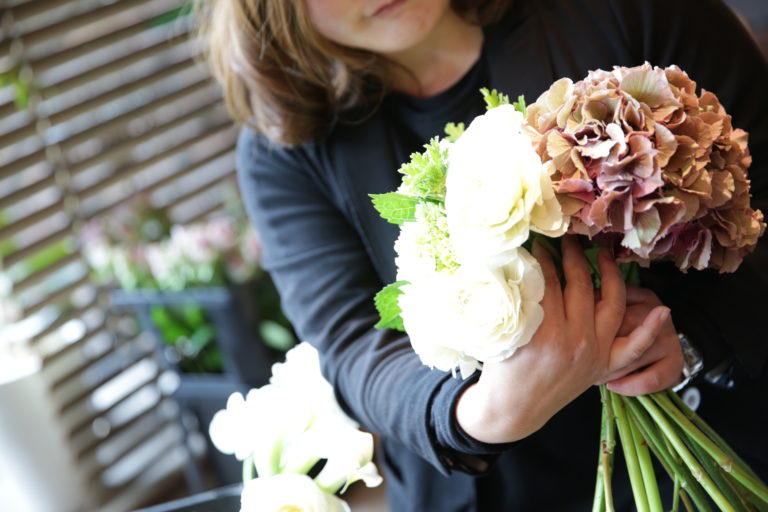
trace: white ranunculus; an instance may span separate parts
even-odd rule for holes
[[[397,255],[395,259],[397,270],[397,280],[402,280],[411,281],[434,272],[434,261],[431,256],[425,250],[424,240],[428,237],[428,227],[425,222],[414,221],[401,224],[399,236],[394,245],[395,251]]]
[[[480,362],[499,361],[510,357],[517,349],[530,341],[543,319],[543,310],[539,304],[544,295],[544,279],[538,262],[523,248],[507,253],[500,266],[493,268],[477,263],[465,264],[452,275],[437,273],[402,287],[403,294],[399,298],[404,324],[414,349],[424,364],[445,371],[454,371],[458,366],[464,379],[480,368]]]
[[[501,361],[513,355],[516,350],[530,341],[543,320],[543,309],[539,304],[544,295],[544,278],[539,263],[525,249],[521,248],[507,256],[508,260],[499,267],[494,269],[463,265],[459,294],[461,326],[468,341],[464,349],[466,354],[482,362]]]
[[[349,506],[342,500],[331,494],[322,491],[311,478],[305,475],[291,474],[281,474],[266,478],[259,478],[245,482],[241,498],[241,507],[240,512],[350,512]]]
[[[459,308],[455,277],[448,273],[433,273],[401,287],[402,294],[398,298],[402,318],[413,349],[425,365],[439,370],[455,372],[457,366],[465,379],[480,367],[478,361],[464,354],[463,350],[466,340],[458,332],[459,323],[458,314]]]
[[[523,116],[510,105],[501,105],[476,118],[451,149],[447,180],[447,188],[445,204],[451,241],[461,264],[475,260],[487,261],[503,255],[522,245],[528,238],[530,229],[549,236],[561,236],[568,228],[568,218],[564,217],[554,192],[550,177],[552,166],[543,164],[534,149]]]

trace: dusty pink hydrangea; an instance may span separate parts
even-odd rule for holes
[[[565,213],[572,216],[570,232],[587,235],[598,243],[612,247],[621,260],[647,264],[652,260],[670,256],[682,270],[714,268],[722,272],[734,272],[745,255],[751,252],[765,228],[762,212],[751,209],[747,169],[751,163],[746,132],[732,127],[731,119],[713,93],[703,91],[697,96],[695,83],[676,65],[662,70],[647,63],[639,67],[592,71],[583,81],[575,83],[568,79],[558,80],[527,109],[528,122],[537,130],[536,148],[543,161],[553,160],[557,170],[552,179]]]

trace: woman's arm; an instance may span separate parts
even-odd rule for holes
[[[373,303],[373,296],[383,285],[366,252],[363,242],[353,226],[332,201],[328,184],[320,177],[312,154],[304,148],[286,149],[271,145],[263,138],[245,128],[238,142],[238,171],[242,195],[250,216],[263,240],[263,266],[270,272],[281,294],[284,309],[302,339],[310,342],[319,349],[325,375],[335,388],[340,402],[364,427],[381,435],[393,438],[437,467],[445,470],[445,462],[432,425],[431,411],[435,407],[447,410],[463,387],[470,384],[424,366],[412,350],[407,336],[395,331],[374,329],[378,316]]]

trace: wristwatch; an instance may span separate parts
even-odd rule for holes
[[[678,333],[678,337],[682,351],[684,361],[683,372],[683,381],[674,387],[673,388],[674,391],[678,391],[683,388],[699,373],[700,373],[704,366],[702,354],[695,348],[686,335],[682,333]]]

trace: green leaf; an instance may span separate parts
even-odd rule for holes
[[[624,281],[629,284],[636,286],[640,286],[641,282],[640,283],[639,264],[636,262],[626,262],[624,263],[620,263],[619,266]]]
[[[445,126],[444,130],[447,136],[446,139],[452,143],[456,142],[465,130],[465,123],[460,123],[456,124],[451,122]]]
[[[151,19],[147,23],[147,28],[153,28],[167,24],[184,17],[194,11],[194,1],[188,0],[178,7],[165,12]]]
[[[418,202],[417,198],[394,192],[383,194],[370,194],[374,207],[384,219],[391,223],[400,225],[404,222],[409,221],[415,221],[415,213]]]
[[[584,254],[588,264],[595,288],[601,288],[601,275],[598,262],[598,256],[601,248],[598,246],[595,246],[584,249]]]
[[[379,322],[374,326],[378,329],[393,329],[405,332],[402,318],[400,316],[402,311],[399,305],[398,300],[399,296],[403,293],[400,288],[405,285],[410,283],[407,281],[398,281],[388,285],[375,295],[374,302],[381,318]]]
[[[513,103],[512,104],[515,109],[519,112],[525,116],[526,115],[527,107],[524,95],[519,95],[517,101]]]
[[[421,153],[414,153],[410,155],[410,161],[401,165],[399,172],[404,175],[402,189],[408,194],[419,198],[442,201],[445,195],[445,184],[447,168],[448,149],[441,142],[440,137],[434,137],[424,146],[425,150]]]
[[[261,337],[266,345],[274,349],[284,352],[288,350],[295,345],[295,340],[289,329],[272,320],[263,320],[259,327]]]
[[[485,88],[481,88],[480,91],[486,104],[486,109],[489,110],[496,107],[503,105],[510,104],[508,95],[500,93],[495,89],[489,91],[489,89]]]

